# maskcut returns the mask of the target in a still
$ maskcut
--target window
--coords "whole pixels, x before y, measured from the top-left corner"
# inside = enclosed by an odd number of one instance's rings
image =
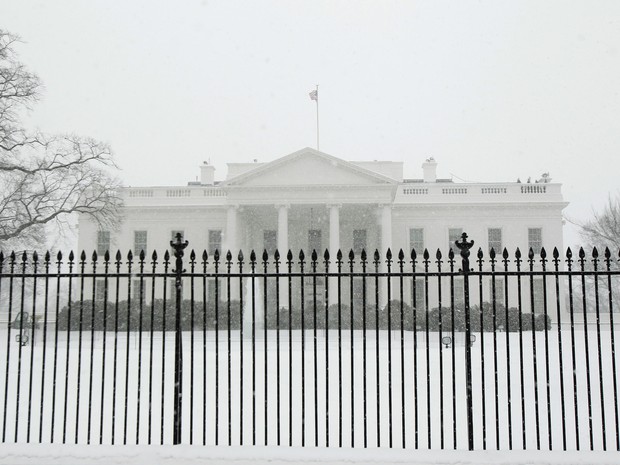
[[[356,255],[361,254],[362,250],[365,250],[367,246],[367,233],[366,229],[362,229],[358,230],[353,230],[353,250]]]
[[[277,231],[273,230],[264,230],[263,234],[264,238],[263,245],[264,243],[264,248],[271,257],[277,248]],[[286,250],[283,254],[286,255]]]
[[[461,239],[462,234],[464,229],[460,228],[450,228],[448,231],[448,247],[454,249],[452,250],[456,250],[456,247],[455,242]]]
[[[409,246],[410,250],[415,250],[418,255],[422,254],[424,250],[424,232],[423,228],[411,228],[409,231]]]
[[[139,302],[141,297],[143,304],[145,300],[146,288],[146,284],[145,280],[142,280],[138,278],[134,278],[132,281],[132,288],[131,290],[132,298],[135,302]]]
[[[464,304],[464,282],[462,277],[455,277],[454,280],[453,293],[454,291],[454,303],[455,307],[462,307]]]
[[[535,254],[539,254],[541,250],[542,246],[542,228],[528,228],[528,247],[532,249]]]
[[[496,276],[495,279],[495,295],[493,295],[493,277],[489,278],[489,297],[490,295],[489,301],[492,302],[495,300],[497,306],[502,305],[503,307],[505,303],[504,282],[504,277],[500,277]]]
[[[308,245],[307,256],[310,257],[314,249],[320,257],[322,253],[322,234],[321,230],[312,229],[308,231]]]
[[[176,297],[176,282],[175,278],[170,278],[168,281],[168,291],[167,300],[170,301],[175,301]],[[181,291],[182,293],[182,289],[181,287]]]
[[[97,236],[97,252],[98,256],[103,257],[106,251],[110,250],[110,231],[98,231]]]
[[[499,228],[488,228],[488,248],[489,254],[492,248],[499,257],[502,253],[502,230]]]
[[[534,308],[532,309],[532,313],[543,313],[544,309],[544,305],[545,299],[543,285],[543,278],[533,279],[533,288],[532,288]]]
[[[216,282],[215,278],[207,280],[207,296],[208,302],[215,303],[216,299],[220,300],[222,291],[221,283],[218,282],[217,293],[216,292]]]
[[[365,301],[368,305],[366,299],[368,296],[364,294],[364,287],[362,279],[353,279],[353,308],[357,310],[358,309],[362,309]],[[367,293],[368,295],[368,289],[366,289]]]
[[[98,301],[103,301],[106,297],[106,286],[105,279],[96,279],[95,282],[95,299]]]
[[[222,234],[222,230],[208,230],[208,247],[207,252],[212,256],[215,252],[217,250],[221,252]]]
[[[147,231],[134,231],[134,245],[133,252],[135,256],[139,257],[141,251],[147,252]]]
[[[416,309],[421,310],[419,311],[425,310],[425,287],[423,278],[415,278],[415,286],[413,298],[413,301]]]

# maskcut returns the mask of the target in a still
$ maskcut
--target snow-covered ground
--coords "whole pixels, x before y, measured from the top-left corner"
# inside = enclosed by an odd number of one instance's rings
[[[464,341],[459,339],[450,347],[443,346],[438,333],[431,333],[427,344],[424,332],[418,332],[415,346],[412,333],[406,331],[401,345],[400,332],[359,332],[318,331],[315,351],[313,330],[269,332],[258,331],[253,342],[248,331],[242,340],[238,331],[231,331],[230,347],[226,331],[207,333],[184,334],[183,443],[197,445],[261,445],[385,447],[431,449],[467,449],[464,354]],[[42,344],[42,331],[37,332],[34,346],[11,343],[8,374],[4,362],[0,368],[0,392],[6,400],[5,442],[101,444],[171,444],[174,349],[173,334],[166,335],[165,348],[160,332],[150,339],[147,333],[113,334],[87,333],[59,332],[57,350],[52,343],[56,334],[47,334],[48,344]],[[617,450],[616,372],[612,364],[611,332],[608,327],[601,334],[601,366],[596,329],[587,332],[589,356],[586,360],[585,331],[555,330],[547,333],[505,333],[477,335],[472,351],[475,449],[563,449],[585,449],[606,450]]]
[[[164,446],[125,446],[73,445],[69,446],[55,445],[18,445],[4,444],[0,449],[0,465],[127,465],[214,465],[218,464],[235,465],[266,464],[275,465],[303,464],[308,465],[354,464],[361,465],[397,464],[402,465],[499,465],[617,465],[620,460],[620,454],[616,452],[497,451],[444,451],[365,449],[262,447]]]

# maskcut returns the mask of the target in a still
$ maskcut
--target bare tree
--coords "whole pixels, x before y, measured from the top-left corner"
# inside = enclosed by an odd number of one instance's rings
[[[0,245],[18,241],[23,246],[41,245],[45,226],[51,223],[56,223],[63,227],[69,215],[79,213],[88,215],[106,227],[113,228],[118,225],[121,202],[118,192],[119,182],[110,172],[116,169],[110,148],[105,144],[92,139],[69,135],[50,135],[29,132],[22,126],[21,117],[40,97],[42,85],[38,77],[32,73],[19,61],[14,48],[19,39],[13,34],[0,30]]]
[[[597,247],[601,252],[607,246],[613,254],[617,254],[620,247],[620,196],[613,197],[609,196],[608,200],[604,208],[599,212],[594,212],[592,219],[579,225],[581,229],[581,236],[587,243]]]
[[[580,248],[573,249],[573,270],[579,270],[582,262],[585,270],[591,272],[594,268],[594,261],[596,261],[596,270],[605,272],[609,263],[609,270],[616,271],[620,268],[618,260],[620,249],[620,195],[614,196],[610,195],[604,207],[599,211],[593,212],[592,218],[585,222],[570,220],[569,221],[580,228],[580,234],[584,244],[583,250],[585,254],[582,261],[580,257]],[[582,311],[582,297],[585,292],[587,304],[586,305],[590,312],[594,312],[596,288],[598,289],[600,310],[605,314],[609,311],[608,294],[611,285],[614,302],[620,297],[620,279],[616,276],[602,274],[595,280],[594,276],[590,274],[586,275],[584,281],[585,286],[583,290],[578,279],[574,279],[574,297],[573,302],[575,310],[578,314]],[[614,311],[618,312],[618,304],[614,303]],[[597,258],[593,257],[595,247]]]

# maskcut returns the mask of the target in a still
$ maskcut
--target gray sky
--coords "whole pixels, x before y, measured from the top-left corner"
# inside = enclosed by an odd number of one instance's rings
[[[315,105],[307,95],[319,83],[321,150],[348,160],[404,160],[408,177],[421,177],[421,162],[431,155],[439,162],[438,176],[473,181],[524,181],[548,170],[553,180],[564,184],[564,196],[570,203],[565,215],[582,220],[618,191],[620,143],[620,2],[616,1],[284,1],[217,1],[3,0],[0,6],[0,27],[21,35],[20,56],[45,81],[45,96],[29,117],[31,125],[47,132],[71,132],[104,140],[113,146],[126,185],[180,185],[196,178],[201,161],[210,160],[217,168],[216,179],[225,177],[225,162],[269,161],[307,146],[316,146]],[[577,241],[574,231],[566,230],[567,245]]]

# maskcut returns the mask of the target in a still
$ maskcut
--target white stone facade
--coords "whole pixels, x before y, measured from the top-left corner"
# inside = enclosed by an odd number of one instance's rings
[[[464,230],[475,243],[472,258],[479,246],[487,256],[489,247],[507,248],[511,255],[518,246],[526,258],[529,247],[562,250],[562,211],[568,204],[563,200],[560,183],[456,183],[436,178],[436,164],[432,158],[423,163],[423,178],[418,180],[403,179],[403,162],[348,162],[310,148],[306,148],[268,163],[230,164],[227,179],[216,183],[213,168],[208,165],[201,166],[201,181],[184,186],[126,188],[123,193],[125,200],[124,222],[120,230],[110,232],[108,245],[92,221],[82,216],[79,225],[79,249],[89,253],[98,248],[120,249],[124,257],[129,249],[144,248],[148,258],[155,249],[162,257],[174,232],[181,231],[199,257],[205,248],[211,257],[215,248],[232,251],[234,258],[241,249],[247,258],[252,249],[260,256],[265,248],[272,255],[276,247],[284,258],[290,248],[296,259],[301,248],[309,258],[312,248],[320,249],[320,256],[327,247],[333,255],[340,248],[346,258],[352,248],[357,254],[364,247],[371,258],[376,248],[384,255],[389,246],[395,255],[403,248],[408,264],[411,248],[415,247],[420,256],[426,247],[434,260],[436,250],[440,248],[446,258],[452,240]]]

